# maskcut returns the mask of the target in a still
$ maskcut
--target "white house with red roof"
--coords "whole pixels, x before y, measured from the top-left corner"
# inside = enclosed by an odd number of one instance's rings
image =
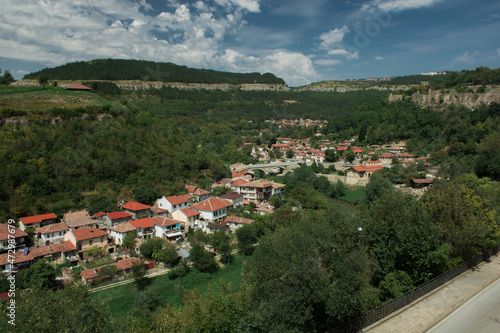
[[[195,223],[199,218],[202,214],[198,211],[194,210],[190,208],[182,208],[184,209],[179,209],[175,211],[172,215],[173,219],[184,222],[180,225],[186,229],[188,225]]]
[[[236,231],[236,229],[244,225],[248,225],[253,223],[254,221],[255,220],[245,218],[238,216],[228,216],[225,220],[226,225],[227,225],[232,232]]]
[[[9,244],[13,244],[14,248],[15,249],[26,246],[25,245],[28,234],[17,228],[12,225],[2,223],[0,226],[0,253],[9,249]]]
[[[233,205],[230,201],[223,199],[213,198],[205,200],[192,206],[191,209],[200,212],[201,216],[207,221],[212,222],[221,219],[225,217],[227,212],[231,209]]]
[[[172,240],[181,237],[183,234],[181,227],[182,221],[167,218],[163,217],[155,217],[152,218],[155,229],[155,236],[159,238],[167,239],[168,240]]]
[[[202,201],[208,199],[210,192],[197,187],[198,186],[190,185],[185,185],[185,187],[188,191],[189,194],[196,198],[195,201]]]
[[[109,237],[113,240],[115,244],[120,245],[123,243],[123,239],[130,233],[137,230],[136,229],[136,228],[132,226],[130,222],[124,222],[126,223],[122,223],[115,227],[108,228]]]
[[[152,219],[150,218],[145,218],[141,219],[133,220],[129,222],[135,229],[137,233],[137,238],[144,239],[148,239],[153,237],[155,233],[154,223]]]
[[[151,206],[140,203],[133,201],[129,201],[125,203],[120,207],[124,210],[124,211],[134,215],[134,216],[141,215],[150,215],[151,213]]]
[[[58,243],[64,240],[64,235],[69,229],[66,223],[61,222],[61,223],[52,224],[39,228],[35,229],[34,235],[39,245],[43,246],[51,244]]]
[[[107,265],[100,267],[87,270],[81,272],[82,284],[85,285],[93,283],[95,278],[98,276],[98,271],[104,267],[115,266],[117,270],[117,277],[122,277],[132,272],[132,269],[134,265],[142,264],[140,260],[136,258],[128,258],[109,265]],[[148,262],[145,262],[143,264],[147,266]]]
[[[185,208],[189,208],[190,204],[190,200],[186,198],[182,198],[178,196],[170,196],[166,197],[164,195],[161,199],[157,199],[155,206],[161,208],[166,209],[172,214],[175,210]]]
[[[24,231],[29,227],[36,229],[50,224],[54,224],[57,223],[57,216],[53,213],[48,213],[50,214],[37,215],[35,216],[21,217],[19,222],[19,226],[22,231]]]
[[[229,201],[233,204],[233,208],[237,208],[239,206],[243,206],[244,204],[244,202],[243,195],[235,192],[230,192],[217,197],[220,199],[224,199]]]
[[[102,230],[94,228],[82,228],[84,229],[71,230],[66,233],[64,237],[64,241],[68,241],[72,243],[76,248],[79,253],[94,246],[103,247],[107,246],[108,242],[108,233]]]

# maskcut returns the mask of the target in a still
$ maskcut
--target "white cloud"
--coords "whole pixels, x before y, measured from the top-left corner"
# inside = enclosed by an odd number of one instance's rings
[[[344,25],[341,29],[337,28],[328,32],[322,34],[318,37],[322,40],[320,47],[320,48],[325,49],[329,49],[333,46],[338,45],[343,39],[346,33],[350,32],[349,31],[348,27]]]
[[[381,61],[379,60],[384,60],[385,58],[381,56],[377,56],[376,55],[375,60]]]
[[[334,50],[329,50],[327,54],[329,55],[336,56],[342,56],[350,60],[359,59],[359,55],[358,52],[354,52],[352,53],[344,49],[332,49]]]
[[[319,79],[319,75],[315,71],[312,61],[309,57],[300,53],[281,50],[276,50],[271,54],[260,59],[260,63],[257,67],[259,72],[269,72],[273,73],[279,77],[282,77],[290,86],[297,86],[306,84]]]
[[[343,62],[341,60],[335,59],[316,59],[318,60],[314,60],[314,64],[321,66],[334,66],[341,65]]]
[[[437,3],[444,0],[374,0],[370,2],[365,4],[364,3],[360,10],[368,10],[376,8],[387,12],[392,11],[396,11],[394,12],[411,9],[416,9],[424,7],[428,7],[432,6]]]

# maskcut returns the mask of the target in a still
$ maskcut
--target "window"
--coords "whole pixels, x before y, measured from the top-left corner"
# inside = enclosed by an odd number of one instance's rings
[[[92,246],[93,244],[93,240],[89,240],[89,246]]]
[[[102,242],[100,243],[104,243],[104,237],[101,237],[100,241]]]

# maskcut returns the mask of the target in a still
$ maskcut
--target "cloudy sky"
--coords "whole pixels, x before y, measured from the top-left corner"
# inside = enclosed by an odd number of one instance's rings
[[[284,79],[291,87],[324,80],[405,75],[431,71],[472,69],[478,66],[500,67],[500,1],[496,0],[212,0],[201,1],[195,0],[1,0],[0,5],[0,69],[10,69],[15,78],[21,78],[25,73],[74,61],[102,58],[142,59],[180,64],[192,67],[238,72],[271,72]]]

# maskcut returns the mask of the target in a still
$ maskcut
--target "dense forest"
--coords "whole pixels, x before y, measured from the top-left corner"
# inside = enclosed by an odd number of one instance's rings
[[[192,83],[228,83],[233,84],[252,83],[275,84],[285,84],[284,80],[270,73],[261,74],[259,73],[233,73],[210,70],[189,68],[185,66],[181,66],[171,63],[159,63],[151,61],[137,60],[103,59],[88,61],[79,61],[52,68],[47,68],[40,71],[28,74],[23,77],[26,79],[36,79],[42,75],[46,76],[49,80],[135,80]]]
[[[156,297],[152,287],[134,291],[135,302],[124,316],[111,315],[111,309],[92,299],[86,290],[70,287],[57,291],[33,287],[33,291],[22,295],[16,305],[16,324],[12,332],[40,331],[151,332],[304,332],[325,331],[404,293],[500,242],[500,105],[495,103],[472,110],[454,104],[443,111],[420,108],[408,101],[387,103],[387,93],[369,90],[344,93],[297,91],[284,92],[204,91],[186,91],[170,88],[142,91],[121,91],[111,84],[94,84],[95,93],[109,101],[110,106],[19,110],[3,109],[0,131],[0,216],[2,220],[40,213],[54,212],[60,216],[71,209],[89,208],[90,213],[115,210],[117,201],[131,199],[150,204],[159,196],[181,193],[188,182],[207,189],[212,182],[230,175],[228,163],[255,162],[248,154],[252,144],[271,146],[279,137],[308,138],[315,148],[321,139],[339,141],[358,136],[357,145],[382,144],[405,140],[407,150],[418,156],[427,156],[433,165],[441,165],[440,179],[419,199],[394,188],[419,170],[406,170],[400,165],[375,173],[363,191],[362,199],[347,203],[342,199],[347,189],[343,183],[330,183],[326,177],[318,175],[324,167],[303,165],[292,173],[267,178],[286,184],[286,198],[272,198],[275,214],[251,215],[256,222],[244,229],[248,238],[260,245],[244,249],[241,286],[217,280],[206,292],[179,289],[180,305],[172,305]],[[329,120],[328,125],[321,127],[282,126],[265,121],[296,118]],[[7,327],[6,303],[2,303],[1,327]],[[18,283],[30,286],[33,268]],[[174,269],[177,275],[190,274],[182,263]],[[472,82],[481,70],[460,74]],[[211,276],[201,264],[191,269]],[[44,88],[49,96],[60,88]],[[244,239],[240,231],[239,244]]]

